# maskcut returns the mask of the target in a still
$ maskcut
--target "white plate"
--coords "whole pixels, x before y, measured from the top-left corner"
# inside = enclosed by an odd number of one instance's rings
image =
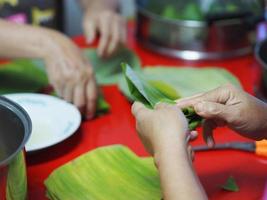
[[[21,93],[17,94],[13,94],[5,95],[6,97],[22,106],[28,113],[32,121],[32,133],[29,140],[26,145],[26,151],[30,152],[43,149],[49,147],[58,143],[66,139],[72,135],[79,128],[81,121],[81,117],[80,113],[76,107],[69,103],[65,101],[55,97],[47,95],[40,94],[26,93]]]

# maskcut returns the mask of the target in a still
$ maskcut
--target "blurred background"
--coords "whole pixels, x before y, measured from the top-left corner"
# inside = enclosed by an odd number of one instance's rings
[[[81,20],[82,14],[81,9],[79,5],[77,0],[64,0],[65,20],[65,26],[64,31],[67,35],[72,36],[77,35],[81,35],[82,33],[81,22],[83,21]],[[121,4],[121,11],[123,14],[124,15],[128,17],[132,17],[134,14],[135,7],[134,4],[134,0],[120,0]]]

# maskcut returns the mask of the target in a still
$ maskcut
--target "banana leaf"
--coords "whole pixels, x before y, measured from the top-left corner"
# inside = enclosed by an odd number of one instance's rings
[[[182,97],[186,97],[191,96],[195,94],[208,91],[227,83],[231,83],[237,87],[241,87],[240,83],[236,77],[226,70],[221,68],[215,67],[196,68],[192,67],[168,67],[146,67],[141,71],[134,71],[139,76],[143,76],[149,82],[164,82],[168,87],[167,91],[171,87],[176,91],[176,95]],[[130,101],[134,100],[130,92],[129,92],[127,83],[125,78],[121,78],[119,82],[119,87],[122,92]],[[164,92],[165,90],[163,85],[160,89],[158,85],[157,88]]]
[[[65,200],[69,199],[82,200],[123,200],[127,199],[142,200],[160,200],[162,197],[158,173],[154,166],[152,158],[140,158],[126,147],[119,145],[113,145],[106,147],[102,147],[87,153],[60,167],[50,174],[50,176],[46,179],[45,184],[47,191],[47,197],[52,200]]]
[[[130,64],[135,70],[139,70],[141,67],[140,61],[137,55],[132,51],[126,48],[120,50],[115,54],[112,57],[103,59],[104,58],[99,58],[97,54],[95,49],[84,49],[84,53],[87,58],[89,59],[91,63],[94,68],[95,73],[98,84],[103,85],[107,85],[114,84],[118,83],[119,80],[122,75],[121,68],[120,64],[123,62],[126,62]]]
[[[236,182],[233,176],[230,176],[222,186],[221,184],[221,188],[227,191],[233,192],[237,192],[239,191],[239,187]]]
[[[156,82],[152,82],[146,81],[146,79],[141,75],[138,76],[128,64],[123,63],[122,66],[125,78],[126,79],[129,90],[134,100],[142,102],[145,105],[149,108],[153,109],[156,104],[160,102],[164,102],[172,104],[175,104],[175,101],[178,97],[177,93],[171,94],[172,91],[176,92],[175,91],[174,89],[170,90],[171,87],[164,84],[159,87],[161,82],[157,82],[157,84],[153,84]],[[188,121],[189,127],[190,130],[194,130],[195,128],[201,124],[202,118],[195,113],[193,109],[194,108],[184,108],[183,112]]]
[[[27,179],[25,161],[23,151],[21,151],[11,162],[9,165],[8,172],[7,180],[6,197],[7,200],[26,200],[27,198]]]

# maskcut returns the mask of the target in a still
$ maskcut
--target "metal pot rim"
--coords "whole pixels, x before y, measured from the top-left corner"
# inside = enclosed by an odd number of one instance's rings
[[[267,63],[263,61],[263,60],[260,55],[261,47],[262,49],[263,44],[267,43],[267,39],[262,40],[264,41],[260,41],[256,43],[255,47],[255,51],[254,51],[256,59],[265,70],[267,69]]]
[[[142,14],[154,20],[155,20],[167,23],[172,24],[183,26],[192,27],[204,27],[208,26],[207,22],[205,21],[187,20],[183,20],[171,19],[165,18],[159,15],[147,10],[147,9],[140,7],[142,6],[137,6],[137,10]]]
[[[21,143],[17,149],[17,150],[13,152],[13,153],[0,163],[0,167],[9,164],[10,161],[23,149],[31,134],[32,130],[32,123],[30,118],[28,114],[21,106],[14,102],[6,98],[7,97],[0,96],[0,106],[4,106],[5,107],[15,114],[21,121],[24,127],[24,137]]]

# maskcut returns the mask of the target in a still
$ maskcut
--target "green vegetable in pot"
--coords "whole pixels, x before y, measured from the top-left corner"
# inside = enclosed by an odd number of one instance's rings
[[[190,3],[186,4],[182,11],[181,18],[181,19],[186,20],[190,20],[203,21],[204,19],[204,17],[199,5],[195,3]]]
[[[172,19],[180,19],[181,16],[178,14],[180,12],[172,5],[166,5],[161,14],[162,17]]]
[[[9,165],[8,170],[7,180],[6,197],[7,200],[26,200],[27,198],[27,179],[25,162],[24,155],[23,151],[21,151],[11,162]]]
[[[150,83],[143,78],[139,76],[134,72],[130,66],[126,64],[122,64],[122,66],[125,78],[127,82],[129,90],[134,99],[134,100],[142,102],[145,105],[150,108],[154,108],[155,105],[160,102],[164,102],[172,104],[175,104],[175,99],[176,101],[177,97],[175,93],[170,95],[171,91],[175,91],[174,89],[170,90],[166,90],[169,92],[161,92],[165,90],[162,87],[159,91],[159,89],[155,87]],[[196,128],[197,126],[201,124],[202,118],[197,115],[192,108],[188,108],[183,110],[184,113],[188,121],[189,125],[189,129],[192,130]]]

